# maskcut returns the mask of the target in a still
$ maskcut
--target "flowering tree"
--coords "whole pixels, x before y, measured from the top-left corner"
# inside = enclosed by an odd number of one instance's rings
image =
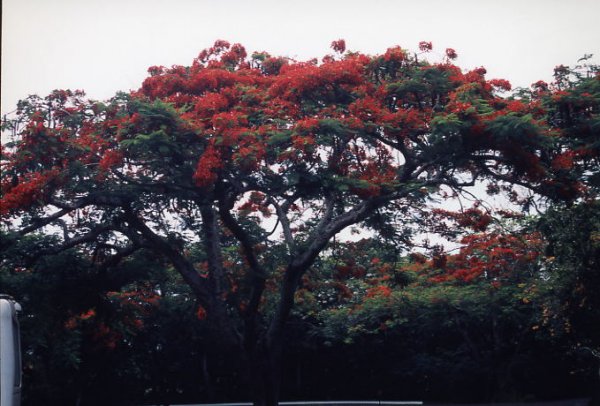
[[[239,353],[253,381],[256,403],[276,404],[278,397],[278,369],[284,331],[301,280],[335,235],[352,225],[361,225],[388,233],[393,224],[407,224],[423,211],[428,197],[457,194],[476,184],[487,184],[491,193],[505,192],[518,199],[511,186],[518,185],[544,195],[573,200],[586,191],[582,175],[599,150],[592,142],[598,131],[598,76],[586,79],[590,90],[584,95],[565,77],[553,87],[540,83],[518,100],[499,96],[511,88],[507,80],[486,80],[483,67],[465,72],[451,62],[457,53],[449,48],[442,62],[428,63],[422,56],[433,48],[430,42],[420,42],[418,55],[396,46],[375,57],[346,51],[343,39],[332,44],[335,54],[303,63],[262,52],[248,56],[242,45],[219,41],[199,55],[190,66],[152,67],[140,90],[118,95],[106,103],[85,100],[82,92],[56,91],[45,98],[31,97],[19,104],[16,117],[4,126],[13,133],[15,140],[2,148],[1,211],[8,234],[3,243],[35,231],[59,232],[60,243],[37,252],[48,255],[77,246],[108,268],[145,247],[165,257],[193,290],[199,305],[198,316],[209,321],[215,335]],[[187,248],[194,240],[203,243],[203,255],[193,255]],[[265,300],[267,290],[277,291],[275,302]]]
[[[515,365],[530,356],[536,346],[531,344],[540,326],[543,280],[539,278],[543,254],[543,244],[539,234],[520,232],[502,232],[499,228],[489,232],[477,232],[462,239],[460,249],[452,253],[437,252],[429,256],[415,253],[395,259],[389,256],[389,249],[376,250],[374,242],[367,240],[342,246],[331,278],[311,292],[319,300],[332,297],[322,294],[332,291],[342,280],[351,290],[350,294],[331,298],[335,304],[317,310],[325,339],[350,353],[369,353],[372,360],[389,374],[394,370],[403,371],[403,378],[418,380],[413,385],[425,385],[441,399],[480,400],[490,401],[508,398],[521,384]],[[541,365],[541,361],[530,362],[529,367]],[[530,381],[521,386],[530,390]],[[389,369],[390,358],[394,367]],[[370,385],[379,385],[371,380]],[[378,378],[387,376],[383,372]]]

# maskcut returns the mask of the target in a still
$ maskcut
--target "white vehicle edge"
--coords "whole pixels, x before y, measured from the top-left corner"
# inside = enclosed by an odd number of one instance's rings
[[[0,294],[0,406],[20,406],[22,380],[20,338],[19,325],[17,317],[17,312],[21,311],[21,306],[9,296]]]

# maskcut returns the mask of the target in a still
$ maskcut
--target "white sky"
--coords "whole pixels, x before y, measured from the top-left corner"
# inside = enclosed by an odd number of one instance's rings
[[[146,76],[147,67],[154,65],[189,65],[199,52],[219,39],[242,43],[249,52],[266,50],[272,54],[308,59],[329,53],[331,40],[345,38],[348,49],[373,54],[395,45],[414,50],[420,40],[432,41],[439,59],[447,46],[454,48],[460,54],[456,63],[465,69],[483,65],[488,71],[488,78],[506,78],[515,86],[526,86],[539,79],[550,81],[553,68],[559,64],[573,65],[585,53],[594,53],[596,63],[600,57],[600,0],[421,0],[413,1],[371,0],[367,1],[339,0],[252,1],[230,0],[4,0],[2,16],[2,114],[13,110],[18,100],[34,93],[44,95],[56,88],[84,89],[90,98],[107,99],[119,90],[137,89]]]

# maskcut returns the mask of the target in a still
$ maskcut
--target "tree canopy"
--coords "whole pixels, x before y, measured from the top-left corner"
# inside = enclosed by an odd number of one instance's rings
[[[191,288],[214,334],[245,356],[257,371],[256,396],[274,404],[277,398],[276,368],[282,345],[282,334],[304,276],[338,233],[355,224],[375,231],[398,244],[409,242],[413,226],[425,224],[430,212],[429,199],[458,196],[476,186],[486,186],[489,194],[505,193],[515,204],[532,204],[518,189],[566,202],[590,198],[598,184],[600,76],[591,68],[583,73],[558,66],[553,85],[540,82],[510,98],[502,97],[512,86],[504,79],[487,79],[484,67],[465,72],[453,63],[457,52],[448,48],[442,61],[430,62],[425,58],[433,44],[421,41],[417,54],[396,46],[377,56],[346,51],[343,39],[332,43],[334,55],[302,62],[257,51],[249,56],[242,45],[219,41],[196,57],[190,66],[152,67],[140,89],[103,102],[87,100],[81,91],[58,90],[43,98],[33,96],[20,102],[15,117],[3,125],[15,138],[2,148],[1,211],[4,224],[3,246],[41,229],[55,233],[56,243],[36,250],[35,255],[55,254],[75,246],[86,252],[97,266],[107,270],[146,248],[169,262]],[[486,214],[476,208],[460,217],[464,225],[477,224],[485,230]],[[203,250],[189,250],[192,242],[201,242]]]

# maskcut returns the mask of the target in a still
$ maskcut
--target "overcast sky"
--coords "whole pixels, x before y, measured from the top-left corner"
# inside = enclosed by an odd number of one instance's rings
[[[488,71],[488,78],[506,78],[515,86],[527,86],[538,79],[550,80],[553,68],[559,64],[574,64],[584,53],[594,53],[596,62],[600,61],[600,0],[509,0],[497,1],[475,0],[423,0],[411,1],[371,0],[367,1],[339,0],[254,1],[240,0],[2,0],[2,114],[13,110],[18,100],[34,93],[44,95],[56,88],[84,89],[90,98],[107,99],[120,90],[138,89],[146,75],[147,67],[154,65],[189,65],[199,52],[219,39],[242,43],[249,52],[266,50],[272,54],[307,59],[325,56],[333,39],[345,38],[348,49],[371,54],[384,52],[386,48],[396,45],[415,51],[420,40],[432,41],[434,46],[433,59],[440,59],[446,47],[455,48],[459,55],[457,64],[465,68],[484,66]]]

